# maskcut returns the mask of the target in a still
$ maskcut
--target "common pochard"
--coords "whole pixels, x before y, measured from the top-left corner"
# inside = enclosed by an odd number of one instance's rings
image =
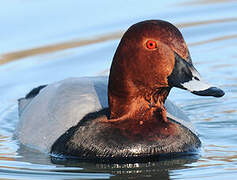
[[[87,160],[110,159],[136,159],[158,157],[163,155],[170,156],[174,154],[194,152],[200,147],[201,143],[189,120],[182,111],[168,100],[166,100],[171,88],[175,87],[183,89],[200,96],[209,96],[220,97],[225,94],[221,89],[214,87],[203,81],[199,74],[193,65],[189,51],[181,33],[175,26],[168,22],[160,20],[148,20],[132,25],[124,34],[115,53],[110,70],[109,78],[105,77],[71,78],[58,82],[33,89],[26,97],[19,100],[19,109],[20,121],[17,131],[17,136],[22,144],[56,155],[62,155],[66,157],[74,157]]]

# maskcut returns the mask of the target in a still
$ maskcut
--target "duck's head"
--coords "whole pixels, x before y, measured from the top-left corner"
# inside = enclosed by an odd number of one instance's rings
[[[202,96],[209,96],[220,97],[224,95],[224,93],[221,89],[212,86],[202,80],[198,72],[193,66],[189,51],[181,33],[175,26],[168,22],[157,20],[149,20],[132,25],[123,36],[114,56],[110,72],[109,85],[109,103],[112,116],[117,117],[122,116],[125,112],[127,110],[121,107],[128,105],[127,101],[131,102],[138,98],[146,97],[160,91],[162,89],[166,89],[168,93],[172,87],[176,87],[187,90],[194,94]],[[166,97],[162,99],[164,101]]]

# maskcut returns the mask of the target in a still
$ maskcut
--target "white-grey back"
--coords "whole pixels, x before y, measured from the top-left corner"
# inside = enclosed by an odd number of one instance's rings
[[[48,85],[39,92],[40,93],[33,98],[29,99],[22,98],[19,102],[19,112],[20,118],[16,133],[17,137],[21,143],[32,148],[45,152],[49,152],[51,147],[56,140],[71,127],[76,125],[86,114],[97,111],[103,108],[108,107],[107,92],[108,77],[85,77],[83,78],[70,78]],[[167,100],[165,105],[167,110],[167,116],[190,129],[194,133],[196,133],[188,117],[177,107],[171,101]]]
[[[38,95],[31,99],[23,99],[18,103],[23,107],[19,107],[20,120],[16,132],[16,134],[21,143],[30,147],[36,149],[43,151],[49,151],[52,145],[56,140],[59,137],[67,130],[71,127],[76,125],[84,116],[90,112],[97,111],[107,106],[107,77],[97,77],[95,78],[71,78],[60,81],[49,85],[42,89]]]

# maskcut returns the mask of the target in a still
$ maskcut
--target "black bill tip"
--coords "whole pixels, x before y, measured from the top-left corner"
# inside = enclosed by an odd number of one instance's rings
[[[199,91],[194,91],[191,93],[202,96],[207,96],[220,97],[224,96],[225,92],[222,90],[216,87],[211,87],[205,90]]]

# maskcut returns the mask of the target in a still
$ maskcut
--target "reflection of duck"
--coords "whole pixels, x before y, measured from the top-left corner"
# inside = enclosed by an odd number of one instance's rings
[[[61,159],[55,158],[51,158],[51,162],[58,165],[62,165],[66,167],[79,167],[83,169],[76,172],[85,173],[101,173],[100,175],[104,174],[108,174],[106,173],[113,175],[109,178],[114,180],[117,179],[156,179],[165,180],[170,179],[170,171],[175,170],[179,170],[192,168],[187,164],[191,164],[197,161],[198,157],[196,156],[190,156],[192,157],[185,158],[171,159],[167,160],[157,161],[142,163],[119,163],[121,164],[115,163],[116,164],[110,163],[105,163],[107,164],[99,163],[93,163],[81,162],[77,160],[69,159],[71,160],[62,161]]]
[[[24,146],[20,146],[18,150],[18,156],[17,161],[28,163],[27,170],[23,169],[21,173],[29,176],[29,172],[33,171],[32,175],[36,174],[42,178],[40,179],[48,178],[49,172],[51,177],[59,177],[65,179],[82,179],[86,177],[91,179],[95,179],[99,178],[104,179],[158,179],[169,179],[170,171],[177,170],[184,170],[193,167],[193,165],[188,166],[198,160],[199,156],[186,156],[173,159],[149,162],[129,163],[100,163],[82,162],[75,159],[69,159],[65,160],[57,158],[51,157],[51,160],[45,153],[41,153],[33,150]],[[57,165],[58,166],[52,165],[52,163]],[[40,163],[42,166],[38,167]],[[35,169],[37,166],[37,171]]]
[[[18,128],[18,136],[21,142],[26,145],[43,150],[48,150],[55,154],[60,154],[68,156],[76,156],[83,159],[116,158],[153,157],[162,154],[168,154],[188,152],[192,151],[200,146],[200,141],[191,126],[187,119],[180,110],[169,101],[164,105],[167,97],[172,87],[176,87],[187,90],[195,94],[203,96],[211,96],[220,97],[224,95],[223,91],[202,81],[199,74],[193,66],[189,52],[185,42],[181,34],[177,28],[168,22],[162,21],[152,20],[138,23],[130,27],[121,40],[114,56],[110,71],[108,87],[108,100],[109,108],[105,108],[107,106],[106,93],[106,78],[72,78],[49,85],[40,87],[33,90],[24,98],[19,101],[19,111],[21,122]]]

